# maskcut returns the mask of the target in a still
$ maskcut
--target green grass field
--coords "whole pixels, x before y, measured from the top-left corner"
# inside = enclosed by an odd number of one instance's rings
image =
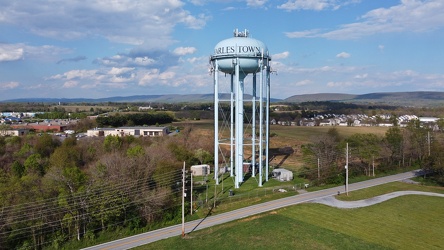
[[[310,143],[310,137],[316,136],[322,134],[326,134],[330,128],[334,128],[338,130],[339,135],[345,138],[358,133],[371,133],[376,135],[382,137],[384,136],[388,128],[384,127],[343,127],[337,126],[333,127],[329,126],[318,127],[312,127],[290,126],[272,125],[270,129],[270,133],[274,133],[278,136],[284,136],[289,139],[298,141],[301,143]],[[273,138],[269,139],[273,141]]]
[[[258,215],[206,229],[193,232],[184,238],[176,237],[152,243],[137,249],[444,249],[444,211],[443,206],[444,198],[414,195],[400,197],[368,207],[355,209],[339,209],[317,204],[306,203]],[[414,190],[444,192],[442,188],[427,187],[396,182],[350,193],[351,199],[359,199],[393,191],[404,190]]]
[[[278,153],[280,148],[290,147],[296,151],[289,155],[278,155],[271,161],[270,166],[278,166],[294,171],[298,171],[303,164],[302,159],[302,155],[300,149],[301,145],[311,143],[312,138],[327,133],[329,129],[335,128],[341,137],[346,138],[354,134],[364,133],[371,133],[383,138],[388,128],[386,127],[347,127],[337,126],[333,127],[329,126],[319,127],[321,126],[313,127],[290,126],[272,125],[270,127],[270,154]],[[211,138],[213,136],[214,126],[214,120],[199,120],[197,121],[186,121],[173,123],[173,126],[191,126],[202,134]],[[248,147],[245,151],[246,157],[250,157]],[[225,136],[228,137],[229,130],[224,130]]]

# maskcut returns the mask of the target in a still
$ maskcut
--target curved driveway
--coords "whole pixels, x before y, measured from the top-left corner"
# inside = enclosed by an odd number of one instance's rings
[[[293,196],[271,201],[243,208],[193,221],[185,223],[185,233],[189,233],[195,231],[242,218],[296,204],[318,200],[336,195],[339,192],[344,193],[344,186],[341,186],[328,189],[305,193]],[[182,229],[181,224],[172,226],[148,232],[118,240],[87,248],[88,250],[97,249],[128,249],[147,244],[152,242],[182,234]],[[349,184],[349,191],[357,190],[379,185],[386,183],[407,179],[421,175],[419,170],[373,179],[357,183]]]
[[[316,199],[310,202],[318,203],[338,208],[357,208],[369,206],[391,199],[401,196],[408,195],[423,195],[430,196],[443,197],[444,199],[444,194],[430,192],[412,191],[398,191],[394,192],[367,199],[355,201],[344,201],[338,200],[332,196]]]

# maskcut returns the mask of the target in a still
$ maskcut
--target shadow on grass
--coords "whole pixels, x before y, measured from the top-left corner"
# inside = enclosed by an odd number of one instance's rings
[[[190,234],[195,231],[204,220],[211,215],[211,213],[214,208],[215,207],[211,207],[211,208],[208,212],[206,216],[187,234]]]

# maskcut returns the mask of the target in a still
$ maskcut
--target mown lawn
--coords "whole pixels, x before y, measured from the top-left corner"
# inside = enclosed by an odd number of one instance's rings
[[[318,204],[306,203],[243,219],[207,229],[196,231],[183,238],[175,237],[143,246],[138,249],[444,249],[444,211],[443,207],[444,198],[414,195],[400,197],[368,207],[355,209],[338,209]],[[423,189],[421,186],[401,183],[391,187],[384,185],[368,189],[376,193],[385,193],[392,188],[396,191],[405,189],[404,185],[415,186],[409,190]],[[354,197],[368,197],[372,192],[366,191],[364,195],[359,194]],[[423,191],[434,189],[425,187]]]

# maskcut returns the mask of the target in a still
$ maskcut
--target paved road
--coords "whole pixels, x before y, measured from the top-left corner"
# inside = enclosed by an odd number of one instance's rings
[[[338,187],[312,192],[309,192],[268,202],[255,205],[208,217],[203,219],[196,220],[185,223],[185,232],[188,233],[213,226],[253,215],[281,208],[314,200],[332,196],[338,194],[338,192],[344,193],[344,186]],[[183,234],[181,224],[176,225],[137,235],[87,248],[88,250],[105,249],[113,250],[128,249],[143,245],[163,239]],[[420,171],[414,171],[388,176],[351,184],[349,186],[349,191],[357,190],[391,182],[407,179],[420,175]]]
[[[339,200],[332,196],[317,199],[310,201],[314,203],[318,203],[338,208],[357,208],[369,206],[376,204],[398,197],[406,195],[421,195],[439,197],[443,197],[444,199],[444,194],[430,192],[412,191],[398,191],[382,195],[367,199],[354,201],[343,201]]]

